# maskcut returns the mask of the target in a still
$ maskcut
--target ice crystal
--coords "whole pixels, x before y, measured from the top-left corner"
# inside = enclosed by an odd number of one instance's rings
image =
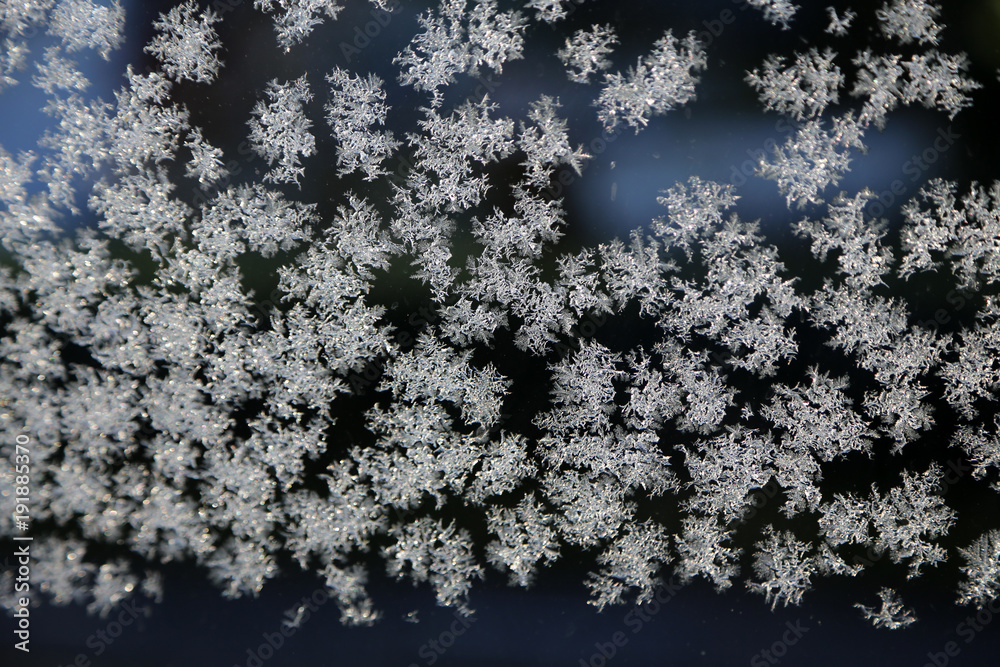
[[[941,11],[938,5],[921,0],[895,0],[891,4],[887,2],[876,13],[881,23],[882,29],[887,36],[894,37],[904,44],[915,41],[933,44],[937,44],[939,35],[942,29],[935,21]]]
[[[1000,592],[1000,531],[994,529],[981,536],[966,549],[958,549],[967,563],[961,568],[967,578],[959,587],[959,602],[965,604],[971,603],[980,608],[992,600],[995,600]]]
[[[399,145],[390,132],[369,129],[375,125],[384,125],[386,117],[385,93],[382,89],[383,82],[373,74],[366,78],[352,77],[350,73],[337,67],[327,78],[332,87],[331,102],[327,107],[327,119],[338,142],[338,156],[339,174],[343,175],[358,169],[364,170],[366,180],[372,180],[385,172],[379,164],[393,153]]]
[[[798,9],[796,5],[788,0],[747,0],[747,4],[763,12],[764,18],[775,25],[779,25],[786,30],[790,28],[790,23]]]
[[[286,52],[290,51],[293,46],[299,43],[312,32],[314,28],[323,21],[320,17],[324,14],[331,19],[336,19],[343,7],[334,0],[254,0],[255,7],[269,13],[276,15],[274,28],[277,34],[279,42]]]
[[[267,159],[270,165],[277,161],[279,165],[265,176],[265,180],[276,183],[287,182],[298,183],[304,172],[299,156],[308,157],[315,153],[315,139],[309,131],[312,123],[304,113],[303,106],[313,98],[305,75],[292,82],[280,83],[276,79],[269,82],[266,92],[271,101],[266,104],[260,101],[253,111],[254,118],[250,122],[251,131],[250,140],[254,150]]]
[[[598,116],[607,129],[613,129],[621,122],[625,122],[637,131],[647,125],[651,116],[662,114],[695,98],[696,73],[706,67],[706,54],[693,32],[680,42],[669,32],[655,43],[651,53],[642,59],[624,75],[618,73],[607,75],[597,104],[600,109]]]
[[[441,99],[440,87],[454,82],[457,74],[465,73],[478,75],[480,66],[484,65],[499,73],[504,62],[521,58],[524,41],[522,35],[526,26],[525,18],[517,11],[498,12],[495,0],[476,0],[472,9],[466,12],[467,0],[446,0],[438,11],[428,11],[418,19],[423,29],[393,62],[402,68],[400,82],[405,85],[412,85],[415,89],[433,92],[433,106],[439,106]]]
[[[90,49],[97,51],[103,59],[109,59],[111,51],[117,49],[124,39],[122,32],[125,20],[125,12],[120,3],[116,0],[110,6],[97,4],[89,0],[59,0],[52,13],[49,31],[60,39],[69,52]]]
[[[832,63],[837,54],[828,49],[822,55],[814,48],[807,53],[796,55],[795,63],[785,69],[783,59],[772,55],[765,63],[762,71],[755,69],[747,77],[748,83],[763,94],[762,100],[768,109],[775,109],[798,120],[802,120],[822,114],[827,106],[838,101],[838,92],[843,80],[840,69]]]
[[[222,47],[212,26],[221,19],[210,10],[203,12],[200,16],[196,16],[197,5],[191,1],[175,7],[152,25],[162,33],[155,36],[146,50],[155,55],[163,62],[164,70],[176,80],[189,79],[206,82],[213,80],[221,64],[215,52]]]
[[[849,9],[845,10],[842,16],[838,14],[834,7],[828,7],[827,10],[830,22],[825,32],[842,37],[847,35],[852,23],[857,17],[857,13]]]
[[[558,56],[567,69],[567,75],[571,81],[579,83],[588,83],[594,73],[608,69],[612,64],[607,57],[619,41],[612,28],[608,26],[594,26],[592,30],[579,30],[566,40],[564,47],[558,52]]]
[[[865,618],[871,621],[875,627],[894,629],[905,627],[916,621],[910,609],[904,607],[895,591],[889,588],[883,588],[878,592],[882,604],[880,609],[876,610],[860,604],[854,605],[864,613]]]
[[[803,124],[800,129],[781,146],[775,149],[772,156],[762,158],[757,174],[761,177],[776,181],[780,192],[784,194],[789,208],[794,202],[800,209],[808,203],[817,204],[821,202],[820,195],[831,185],[836,185],[848,173],[852,150],[864,150],[866,147],[862,140],[864,131],[852,114],[834,117],[828,130],[822,119],[812,119]]]

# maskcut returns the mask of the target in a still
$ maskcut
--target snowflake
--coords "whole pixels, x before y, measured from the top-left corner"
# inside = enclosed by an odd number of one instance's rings
[[[706,67],[706,54],[692,31],[681,43],[669,32],[656,42],[651,53],[642,59],[624,76],[619,73],[605,75],[604,86],[596,103],[600,110],[597,116],[608,130],[613,130],[623,121],[636,130],[646,126],[651,116],[663,114],[694,99],[697,79],[694,73]]]
[[[619,41],[613,29],[609,26],[595,25],[589,30],[579,30],[566,40],[564,47],[558,52],[558,56],[567,69],[567,75],[571,81],[584,84],[589,82],[591,77],[594,73],[608,69],[612,64],[607,57]]]
[[[313,125],[305,115],[303,106],[313,98],[304,75],[295,81],[282,84],[275,79],[269,82],[266,90],[270,103],[260,102],[255,106],[250,124],[251,129],[250,140],[254,150],[272,165],[277,162],[278,166],[268,172],[264,180],[275,183],[298,183],[304,172],[300,159],[315,154],[315,139],[308,129]]]
[[[160,19],[152,24],[160,32],[145,49],[149,53],[154,55],[161,61],[166,72],[177,81],[186,79],[201,82],[209,82],[214,79],[221,65],[216,53],[221,46],[213,26],[221,19],[209,9],[196,17],[197,6],[193,0],[189,0],[183,4],[176,6],[166,14],[161,14]]]

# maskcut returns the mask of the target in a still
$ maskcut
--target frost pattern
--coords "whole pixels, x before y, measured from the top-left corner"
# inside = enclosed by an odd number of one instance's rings
[[[776,148],[772,156],[763,157],[756,175],[776,181],[780,192],[785,195],[788,206],[796,205],[801,208],[808,204],[819,204],[822,200],[820,196],[830,185],[836,185],[848,173],[852,150],[862,150],[866,148],[863,142],[864,129],[851,114],[833,118],[828,129],[822,119],[814,119],[805,123],[781,146]]]
[[[417,90],[433,92],[432,106],[439,106],[441,102],[440,87],[454,82],[457,74],[467,73],[476,76],[483,65],[498,73],[505,62],[522,58],[526,20],[518,11],[498,12],[495,0],[474,0],[474,7],[467,12],[467,0],[444,0],[440,9],[422,14],[417,20],[423,29],[396,58],[393,62],[401,67],[400,83],[413,86]]]
[[[529,0],[525,6],[530,9],[534,9],[536,19],[548,23],[554,23],[564,18],[567,14],[567,9],[563,6],[568,0]]]
[[[324,14],[331,19],[336,19],[339,13],[344,8],[335,0],[254,0],[254,7],[268,13],[276,15],[274,28],[277,34],[279,44],[288,52],[295,45],[303,41],[321,21]]]
[[[772,55],[765,63],[762,71],[755,69],[747,77],[748,83],[763,94],[762,100],[768,109],[774,109],[801,121],[822,114],[827,106],[838,101],[838,95],[843,79],[840,68],[832,63],[837,54],[828,49],[822,54],[812,48],[807,54],[796,54],[795,63],[784,69],[784,59]]]
[[[857,17],[857,13],[849,9],[845,10],[843,15],[839,15],[834,7],[828,7],[827,10],[830,22],[826,30],[829,33],[839,37],[846,36],[853,22]]]
[[[85,49],[93,49],[106,60],[110,58],[110,52],[120,47],[124,38],[122,34],[125,20],[125,14],[120,2],[116,0],[109,6],[94,3],[92,0],[61,0],[53,10],[49,29],[51,33],[60,38],[67,51],[73,52]]]
[[[221,65],[215,52],[222,47],[212,26],[221,19],[209,9],[196,17],[197,5],[191,0],[172,9],[152,25],[161,31],[145,49],[149,52],[157,56],[163,64],[165,71],[176,80],[188,79],[203,82],[212,81]]]
[[[642,59],[624,75],[617,73],[605,76],[605,84],[596,103],[600,109],[598,116],[607,129],[614,129],[621,121],[638,130],[647,125],[651,116],[662,114],[694,99],[697,79],[694,73],[706,67],[706,54],[692,31],[681,43],[669,32],[656,42],[651,53]]]
[[[269,81],[266,93],[270,99],[269,103],[259,102],[253,111],[253,117],[250,122],[250,141],[255,151],[267,159],[269,164],[279,163],[264,177],[267,181],[275,183],[290,182],[298,183],[304,172],[300,162],[300,157],[309,157],[315,153],[315,139],[309,131],[312,123],[304,113],[304,105],[312,99],[309,85],[304,75],[293,82],[280,83],[276,80]]]
[[[387,113],[383,83],[377,76],[370,75],[366,78],[352,77],[350,73],[338,67],[326,78],[331,87],[331,102],[327,106],[327,120],[338,142],[338,173],[342,176],[358,169],[364,170],[366,181],[385,173],[380,164],[398,148],[399,144],[388,131],[371,130],[372,126],[384,125]]]
[[[871,127],[884,128],[896,108],[917,103],[950,119],[969,107],[977,89],[967,55],[947,52],[936,4],[897,0],[870,13],[887,39],[850,54],[812,48],[768,56],[744,75],[763,107],[793,122],[791,137],[760,157],[757,174],[802,211],[781,245],[763,225],[742,217],[737,186],[693,176],[661,187],[662,214],[623,237],[588,246],[562,244],[573,214],[554,185],[587,178],[599,144],[581,144],[560,99],[543,91],[524,100],[513,118],[508,95],[464,95],[468,77],[501,76],[505,64],[525,57],[532,29],[559,30],[572,5],[548,0],[521,3],[536,23],[492,0],[445,0],[418,17],[418,32],[394,59],[403,95],[428,95],[412,115],[392,79],[334,66],[323,111],[336,145],[336,175],[307,173],[304,160],[318,153],[308,75],[270,79],[249,116],[249,146],[270,168],[257,179],[174,94],[184,81],[215,84],[223,68],[216,26],[228,18],[186,0],[158,18],[147,46],[160,68],[141,73],[130,65],[110,102],[93,97],[73,55],[88,48],[106,60],[123,42],[124,13],[118,1],[40,0],[0,5],[0,86],[16,86],[37,29],[53,35],[29,72],[52,121],[34,149],[13,154],[0,147],[0,424],[34,439],[36,522],[34,580],[55,604],[76,603],[102,615],[131,595],[161,596],[160,574],[133,570],[133,559],[196,562],[226,596],[256,595],[289,559],[318,573],[348,624],[371,624],[380,614],[365,591],[369,565],[380,557],[390,575],[431,586],[439,603],[471,614],[475,583],[493,569],[525,588],[568,553],[593,558],[585,583],[594,606],[650,601],[665,570],[686,582],[702,577],[721,591],[742,584],[773,606],[800,604],[818,577],[857,577],[871,564],[855,556],[864,547],[914,580],[951,558],[962,562],[957,602],[982,607],[999,595],[1000,528],[990,525],[962,548],[945,541],[960,512],[949,505],[953,469],[1000,491],[1000,222],[1000,184],[930,179],[903,204],[895,226],[870,212],[878,196],[868,189],[838,190]],[[618,38],[608,24],[576,29],[547,63],[592,94],[605,134],[672,121],[661,116],[695,99],[711,50],[694,36],[665,35],[625,73],[605,73]],[[326,0],[258,0],[287,52],[342,8]],[[954,325],[920,319],[920,303],[899,288],[931,279],[955,288]],[[879,587],[880,608],[856,605],[877,628],[901,629],[917,618],[892,588]],[[842,467],[897,470],[839,491],[823,475]],[[797,8],[790,2],[751,1],[769,22],[788,30]],[[829,9],[828,33],[842,37],[864,14]],[[411,292],[401,297],[383,285],[391,273],[406,274]],[[64,232],[59,221],[82,218],[83,205],[97,222]],[[765,494],[782,517],[774,525],[757,511]],[[15,608],[11,577],[3,576],[0,602]],[[15,484],[11,467],[2,467],[0,486]],[[2,511],[13,514],[13,496],[0,494]],[[642,333],[623,345],[622,328]],[[398,115],[408,131],[389,130]]]
[[[881,600],[881,606],[878,610],[860,604],[854,605],[862,610],[866,619],[871,621],[875,627],[891,629],[896,629],[908,626],[916,621],[910,609],[904,607],[897,593],[889,588],[884,588],[879,591],[879,596]]]
[[[607,57],[619,41],[611,26],[595,26],[590,30],[579,30],[566,40],[564,47],[558,51],[558,56],[567,69],[567,75],[571,81],[579,83],[588,83],[594,73],[608,69],[612,64]]]
[[[921,0],[895,0],[891,4],[887,2],[876,13],[885,34],[896,39],[905,44],[915,41],[923,43],[937,44],[942,27],[935,22],[941,11],[939,5]]]
[[[959,602],[963,604],[974,604],[977,608],[981,608],[990,601],[995,600],[1000,593],[1000,531],[994,529],[981,536],[966,549],[958,549],[967,563],[961,568],[967,579],[959,586]]]
[[[798,6],[788,0],[747,0],[747,4],[759,10],[763,13],[765,19],[775,25],[779,25],[785,30],[790,29],[790,23],[798,10]]]

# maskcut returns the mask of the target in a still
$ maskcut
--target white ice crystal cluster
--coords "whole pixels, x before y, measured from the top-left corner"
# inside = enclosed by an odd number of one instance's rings
[[[664,573],[757,591],[771,605],[799,604],[821,577],[857,577],[881,553],[910,580],[949,565],[960,579],[957,602],[981,607],[1000,595],[1000,527],[995,516],[966,517],[948,504],[955,483],[984,494],[1000,490],[1000,302],[1000,185],[934,179],[912,194],[895,221],[872,216],[872,190],[838,190],[860,153],[898,108],[919,105],[949,120],[970,106],[977,89],[965,55],[951,49],[937,4],[898,0],[874,9],[829,8],[821,41],[747,65],[743,85],[765,113],[784,117],[794,132],[759,161],[757,174],[794,213],[791,256],[741,211],[736,186],[696,176],[663,185],[660,218],[634,221],[631,236],[583,247],[562,243],[575,222],[551,185],[583,178],[591,161],[569,119],[643,133],[694,101],[715,64],[711,47],[689,25],[663,26],[633,54],[618,54],[618,26],[586,23],[572,1],[443,0],[420,13],[414,37],[382,60],[397,73],[390,80],[346,63],[318,73],[293,57],[345,10],[331,0],[259,0],[239,6],[184,0],[152,22],[151,68],[128,66],[111,101],[94,97],[76,59],[109,56],[126,41],[123,5],[117,0],[29,0],[0,4],[0,87],[7,96],[32,85],[45,95],[49,126],[34,149],[12,154],[0,147],[0,479],[0,539],[15,535],[15,434],[31,438],[32,584],[56,603],[82,602],[102,614],[130,594],[160,594],[157,564],[194,561],[229,596],[256,595],[285,561],[319,573],[349,624],[373,622],[379,612],[364,590],[374,555],[392,576],[429,584],[440,603],[470,612],[475,580],[499,573],[525,588],[568,550],[593,557],[586,583],[595,605],[649,600]],[[274,23],[283,71],[249,96],[240,151],[260,168],[247,170],[183,102],[226,80],[226,65],[241,58],[216,31],[238,13]],[[592,96],[582,112],[548,93],[526,99],[517,112],[489,97],[451,94],[477,77],[500,76],[555,30],[547,63]],[[921,321],[903,286],[931,281],[953,289],[963,311],[950,328]],[[877,627],[904,627],[916,618],[896,588],[875,586],[882,608],[857,605]],[[795,28],[800,9],[788,2],[751,0],[776,35]],[[861,49],[844,41],[862,20],[878,23]],[[944,539],[959,520],[979,538],[957,546]],[[0,574],[0,603],[16,607],[10,573]],[[402,273],[417,302],[386,287]],[[374,0],[369,10],[394,18],[399,4]],[[634,339],[610,334],[612,321],[642,333]],[[846,466],[860,471],[853,486],[836,477]],[[797,272],[803,254],[823,279]]]

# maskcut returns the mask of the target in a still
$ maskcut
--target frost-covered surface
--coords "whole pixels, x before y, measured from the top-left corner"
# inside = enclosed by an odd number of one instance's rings
[[[346,66],[271,79],[242,119],[248,151],[267,161],[256,174],[239,166],[174,96],[181,86],[207,86],[226,76],[217,29],[227,18],[189,0],[160,16],[147,49],[159,65],[148,72],[129,67],[112,102],[93,97],[74,60],[88,50],[103,59],[123,43],[124,11],[118,2],[36,0],[0,6],[2,86],[35,86],[46,94],[50,128],[31,152],[0,152],[0,355],[0,420],[5,434],[29,434],[32,444],[33,584],[57,603],[82,602],[102,614],[130,594],[159,595],[158,563],[193,560],[229,596],[255,595],[286,561],[319,574],[349,623],[371,623],[379,613],[364,591],[373,554],[392,576],[430,584],[439,602],[468,612],[478,578],[499,574],[525,587],[566,551],[589,553],[594,571],[584,580],[595,605],[649,600],[664,573],[755,591],[771,606],[799,604],[821,577],[857,577],[883,555],[910,581],[948,564],[961,571],[957,602],[983,607],[1000,593],[998,517],[973,517],[965,526],[980,536],[957,546],[944,540],[963,516],[947,503],[955,483],[991,493],[1000,488],[1000,423],[996,418],[1000,369],[1000,185],[930,180],[908,200],[893,227],[871,214],[874,192],[837,190],[869,138],[901,107],[921,105],[950,120],[971,104],[978,87],[930,2],[893,2],[870,12],[881,28],[872,47],[844,53],[826,43],[768,57],[743,74],[763,113],[781,114],[795,133],[759,160],[757,177],[776,182],[775,200],[795,210],[794,237],[823,275],[820,281],[795,274],[756,221],[741,217],[736,187],[697,176],[663,186],[663,216],[635,222],[631,236],[578,249],[560,244],[572,221],[551,185],[569,173],[582,178],[590,161],[554,95],[541,94],[513,118],[486,95],[453,100],[447,88],[523,58],[526,39],[567,19],[571,3],[446,0],[420,14],[412,42],[384,59],[397,67],[396,82]],[[639,55],[615,56],[612,25],[570,30],[549,63],[583,85],[602,72],[587,113],[608,132],[643,131],[694,101],[713,63],[710,45],[665,25]],[[273,18],[279,49],[292,53],[342,7],[318,0],[260,0],[242,10]],[[952,329],[919,321],[903,287],[930,275],[953,287],[964,313]],[[897,590],[874,583],[861,613],[879,627],[906,627],[916,618]],[[824,474],[834,468],[876,466],[893,474],[848,487]],[[402,270],[424,301],[410,310],[380,285]],[[788,30],[798,9],[789,2],[752,2],[766,20]],[[829,9],[826,41],[847,35],[864,12]],[[6,518],[14,513],[14,466],[0,467],[0,505]],[[643,330],[642,343],[604,335],[602,325],[617,320]],[[253,292],[258,266],[274,276],[271,295]],[[388,90],[401,88],[421,109],[394,108]],[[64,233],[84,205],[97,223]],[[386,128],[393,115],[414,119],[404,137]],[[54,40],[31,61],[28,47],[40,32]],[[395,2],[373,2],[374,19],[391,17]],[[4,573],[2,603],[13,610],[12,578]],[[12,435],[0,443],[5,459],[14,461]],[[545,401],[519,400],[539,386]],[[0,536],[17,532],[5,517]]]
[[[619,40],[610,26],[597,25],[588,30],[579,30],[566,40],[564,47],[557,54],[567,68],[567,75],[570,80],[579,83],[588,83],[592,74],[610,68],[611,62],[607,57],[613,50]]]

